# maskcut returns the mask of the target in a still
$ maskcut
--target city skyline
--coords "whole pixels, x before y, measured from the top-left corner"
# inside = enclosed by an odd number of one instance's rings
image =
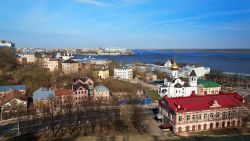
[[[97,0],[38,0],[34,1],[30,0],[26,0],[21,2],[17,0],[3,0],[0,9],[0,32],[1,30],[0,39],[10,40],[16,44],[16,47],[55,48],[96,48],[101,47],[135,48],[150,49],[156,48],[163,49],[192,49],[241,48],[250,49],[250,1],[220,0],[222,1],[210,0],[201,1],[185,0],[168,1],[158,0]]]

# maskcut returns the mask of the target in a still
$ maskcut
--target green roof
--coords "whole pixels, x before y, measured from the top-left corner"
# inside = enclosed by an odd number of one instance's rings
[[[197,83],[199,84],[197,85],[202,85],[206,88],[216,87],[220,87],[221,86],[217,83],[213,81],[202,79],[198,79]],[[188,78],[183,78],[184,81],[188,81]]]
[[[216,87],[220,87],[221,86],[217,83],[213,81],[206,80],[202,79],[198,79],[198,85],[202,85],[206,88]]]

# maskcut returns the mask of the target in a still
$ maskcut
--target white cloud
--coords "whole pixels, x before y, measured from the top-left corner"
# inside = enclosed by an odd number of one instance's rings
[[[75,0],[78,2],[82,3],[89,4],[97,6],[104,6],[105,4],[105,3],[98,0]]]
[[[172,25],[178,23],[188,23],[188,22],[202,19],[207,18],[222,16],[222,17],[225,16],[230,16],[240,14],[250,13],[250,10],[248,9],[243,9],[239,10],[223,11],[217,12],[213,12],[197,16],[193,16],[180,18],[164,20],[162,21],[154,22],[146,26],[166,25]]]
[[[96,6],[100,6],[111,7],[122,6],[135,5],[145,3],[149,1],[150,0],[105,0],[107,1],[103,0],[74,0],[81,3],[94,5]]]

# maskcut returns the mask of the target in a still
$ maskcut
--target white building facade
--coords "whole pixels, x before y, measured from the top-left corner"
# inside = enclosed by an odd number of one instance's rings
[[[175,61],[174,61],[171,67],[172,72],[171,73],[171,77],[169,78],[164,79],[164,84],[159,86],[158,90],[158,94],[162,97],[166,96],[169,97],[186,97],[191,95],[192,93],[195,94],[197,93],[197,76],[194,70],[190,73],[188,82],[185,82],[183,79],[179,78],[178,73],[179,68]]]
[[[123,66],[121,67],[116,67],[114,70],[114,76],[115,78],[128,79],[132,79],[133,75],[133,72],[132,67],[127,67]]]
[[[27,60],[27,63],[35,63],[36,59],[34,54],[25,54],[21,57],[24,58],[28,59]]]

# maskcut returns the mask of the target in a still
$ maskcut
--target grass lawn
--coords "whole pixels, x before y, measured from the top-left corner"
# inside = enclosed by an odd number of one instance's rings
[[[158,100],[160,97],[157,92],[157,91],[151,89],[146,87],[144,87],[144,89],[147,93],[147,96],[151,98],[153,100]]]

